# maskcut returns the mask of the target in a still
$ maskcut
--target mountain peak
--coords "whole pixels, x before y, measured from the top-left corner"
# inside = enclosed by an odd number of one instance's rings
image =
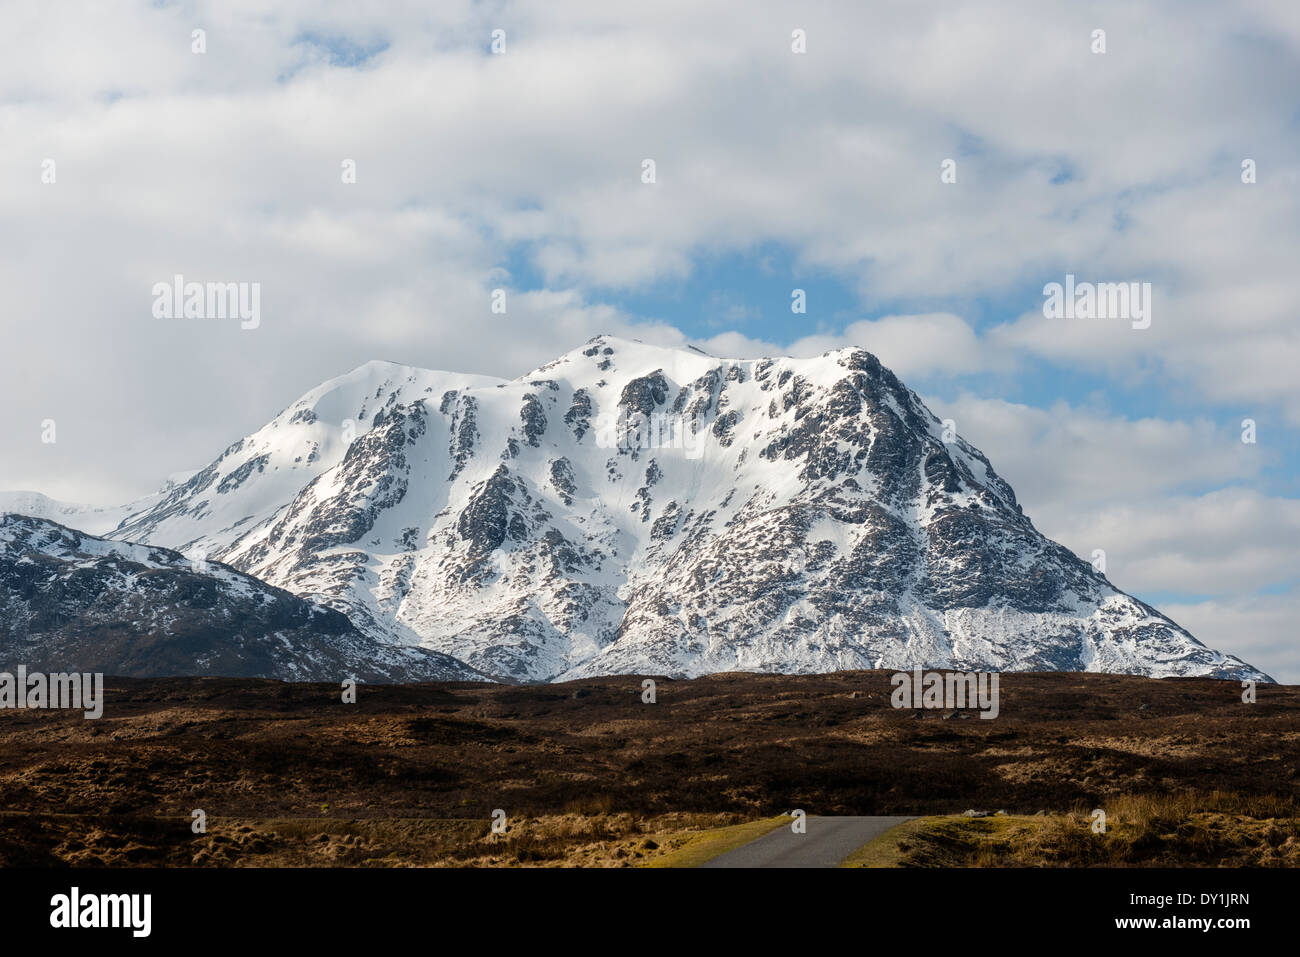
[[[123,540],[198,549],[275,586],[345,613],[368,638],[392,645],[420,644],[507,680],[541,680],[623,672],[689,675],[731,670],[807,672],[920,665],[978,670],[1077,670],[1268,679],[1250,665],[1208,650],[1178,625],[1120,591],[1083,560],[1039,534],[984,454],[944,428],[917,396],[865,349],[848,347],[809,358],[724,359],[691,348],[603,335],[510,382],[373,362],[321,385],[156,503],[130,516],[112,535]]]

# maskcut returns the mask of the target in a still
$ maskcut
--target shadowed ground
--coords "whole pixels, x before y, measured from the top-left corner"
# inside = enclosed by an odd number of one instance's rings
[[[536,845],[516,862],[552,860],[585,843],[613,842],[632,861],[652,856],[681,828],[720,827],[803,808],[810,816],[953,814],[971,808],[1027,815],[1096,807],[1120,795],[1193,791],[1300,797],[1300,688],[1260,685],[1256,704],[1243,704],[1237,682],[1052,673],[1002,675],[1000,717],[981,721],[974,712],[904,711],[890,707],[890,672],[854,672],[820,676],[724,675],[690,681],[658,680],[657,704],[643,704],[637,675],[542,686],[454,685],[362,686],[356,705],[341,704],[338,686],[223,679],[108,680],[104,718],[92,722],[70,712],[0,710],[0,863],[228,863],[273,858],[293,863],[359,863],[376,857],[414,863],[491,858],[488,827],[493,810],[504,809],[517,837],[528,831]],[[221,824],[209,835],[191,834],[187,822],[196,807]],[[376,822],[349,845],[338,831],[344,821]]]

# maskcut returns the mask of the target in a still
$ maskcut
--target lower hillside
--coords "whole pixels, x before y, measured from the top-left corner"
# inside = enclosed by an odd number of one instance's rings
[[[13,671],[21,664],[31,672],[96,672],[119,675],[152,676],[207,674],[268,677],[299,681],[391,681],[476,679],[483,676],[454,658],[425,649],[387,645],[358,630],[346,616],[216,562],[196,561],[169,549],[104,540],[39,518],[0,512],[0,670]]]

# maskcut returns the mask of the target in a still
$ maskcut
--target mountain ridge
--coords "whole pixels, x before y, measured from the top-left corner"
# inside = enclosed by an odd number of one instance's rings
[[[168,494],[125,519],[109,536],[202,552],[282,589],[345,613],[368,638],[387,645],[420,644],[507,680],[539,681],[631,672],[685,676],[731,670],[796,672],[923,665],[971,670],[1079,670],[1269,678],[1243,661],[1212,651],[1154,609],[1120,591],[1087,563],[1040,534],[984,454],[954,434],[869,351],[849,347],[811,358],[725,359],[694,350],[600,336],[514,380],[465,375],[372,360],[309,391]]]
[[[344,615],[291,594],[217,562],[191,560],[171,549],[107,540],[48,520],[0,511],[0,670],[11,671],[21,663],[33,672],[96,672],[125,677],[217,676],[276,678],[295,681],[487,680],[461,662],[428,650],[378,645],[359,632]]]

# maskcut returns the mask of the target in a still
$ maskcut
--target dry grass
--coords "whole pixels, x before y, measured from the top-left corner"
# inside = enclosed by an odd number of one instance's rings
[[[1206,793],[1185,792],[1165,795],[1120,795],[1103,802],[1106,830],[1093,832],[1093,809],[1082,803],[1068,812],[1030,816],[1011,815],[977,818],[951,816],[922,818],[868,846],[848,861],[845,866],[960,867],[1067,867],[1218,866],[1300,867],[1300,810],[1292,798],[1217,792]]]
[[[101,866],[448,867],[631,867],[653,862],[697,842],[700,837],[734,832],[735,816],[675,814],[646,819],[629,814],[563,814],[510,820],[504,834],[493,834],[489,822],[477,819],[395,819],[347,820],[320,818],[256,820],[209,818],[206,834],[192,834],[188,818],[134,818],[9,813],[0,816],[0,866]],[[770,826],[765,822],[741,824],[739,833],[757,835]]]
[[[683,845],[694,831],[765,819],[796,806],[816,815],[949,815],[970,808],[1005,809],[1019,821],[1050,809],[1014,839],[1015,855],[1048,863],[1291,861],[1295,801],[1300,798],[1300,687],[1260,686],[1258,704],[1245,705],[1235,682],[1058,673],[1002,675],[999,719],[891,709],[888,671],[801,676],[723,674],[689,681],[659,680],[657,704],[642,704],[639,675],[544,686],[424,685],[362,687],[356,705],[341,705],[337,686],[228,679],[107,680],[104,718],[93,722],[67,712],[24,709],[0,711],[0,864],[337,864],[351,866],[487,863],[495,866],[645,863]],[[950,844],[918,847],[912,863],[970,862],[969,836],[1009,825],[959,822]],[[1010,842],[990,832],[978,861],[996,866],[1009,852]],[[1107,808],[1112,829],[1098,841],[1083,824],[1092,807]],[[488,841],[491,813],[505,809],[514,827],[505,843]],[[209,841],[189,833],[189,813],[198,807],[210,816]],[[1152,808],[1130,795],[1170,795]]]
[[[658,857],[644,865],[649,867],[676,868],[694,868],[732,850],[747,844],[789,822],[790,818],[783,815],[704,832],[690,838],[676,850]]]
[[[900,866],[906,851],[912,847],[920,834],[933,826],[934,822],[945,819],[931,817],[914,819],[893,827],[853,853],[839,865],[844,868],[887,868]]]

